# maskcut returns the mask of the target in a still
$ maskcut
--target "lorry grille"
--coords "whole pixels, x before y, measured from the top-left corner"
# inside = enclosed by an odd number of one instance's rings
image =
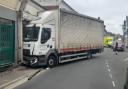
[[[30,50],[28,49],[23,49],[23,55],[30,55]]]

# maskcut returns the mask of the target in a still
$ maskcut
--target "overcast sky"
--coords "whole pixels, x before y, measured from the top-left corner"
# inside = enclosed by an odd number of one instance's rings
[[[101,20],[102,18],[105,22],[106,27],[107,31],[108,31],[118,34],[118,33],[122,34],[122,28],[121,24],[122,25],[124,20],[126,16],[127,14],[128,16],[128,0],[65,0],[68,4],[74,8],[77,12],[87,15],[94,17],[101,17]]]

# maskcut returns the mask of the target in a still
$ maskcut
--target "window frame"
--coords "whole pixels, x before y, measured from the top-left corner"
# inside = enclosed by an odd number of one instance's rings
[[[51,34],[53,33],[51,32],[51,28],[42,28],[42,32],[41,32],[41,42],[43,44],[50,40],[49,39],[51,38]],[[47,39],[46,39],[46,36],[45,33],[48,33],[49,34],[49,37],[47,37]],[[49,32],[49,33],[48,32]],[[44,35],[43,34],[44,34]],[[47,36],[48,36],[48,35]],[[44,39],[43,38],[44,38]],[[42,39],[43,39],[43,40]],[[44,41],[43,41],[44,40]]]

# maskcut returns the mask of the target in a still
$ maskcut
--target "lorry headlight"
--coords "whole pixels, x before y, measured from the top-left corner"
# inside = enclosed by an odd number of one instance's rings
[[[36,64],[38,62],[38,58],[36,57],[34,57],[33,60],[30,61],[31,65]]]

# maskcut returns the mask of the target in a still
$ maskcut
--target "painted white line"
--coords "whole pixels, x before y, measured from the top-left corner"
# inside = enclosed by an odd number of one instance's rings
[[[25,78],[23,75],[22,77],[20,77],[12,81],[7,83],[0,86],[0,89],[11,84],[16,82]]]
[[[110,68],[109,70],[108,68],[108,72],[111,72]]]
[[[109,60],[105,60],[105,62],[107,69],[109,73],[109,77],[113,80],[113,76],[112,76],[110,67],[108,61]],[[116,87],[115,83],[116,82],[112,81],[112,84],[114,88]],[[127,58],[127,60],[128,60],[128,59]]]
[[[115,83],[116,82],[112,81],[113,87],[115,87]]]
[[[24,83],[28,81],[29,77],[30,76],[27,76],[19,80],[15,81],[13,81],[15,82],[11,84],[6,86],[6,87],[3,88],[6,89],[13,89]],[[36,75],[34,76],[36,77],[41,74],[45,73],[47,70],[44,70],[40,72]]]
[[[28,81],[28,77],[27,77],[19,81],[17,81],[17,82],[6,87],[3,89],[13,89],[18,86]]]
[[[107,60],[106,59],[106,64],[108,72],[111,72],[111,70]]]
[[[49,67],[45,69],[47,70],[51,69],[49,68]]]
[[[124,61],[128,61],[128,58],[127,58],[125,59],[124,60]]]
[[[108,65],[108,60],[105,60],[105,64]]]
[[[107,60],[106,59],[105,63],[108,68],[109,68],[109,65]]]
[[[107,67],[109,70],[109,65],[107,63]]]
[[[40,75],[41,74],[45,73],[45,72],[49,70],[42,70],[44,71],[39,72],[35,77]]]

